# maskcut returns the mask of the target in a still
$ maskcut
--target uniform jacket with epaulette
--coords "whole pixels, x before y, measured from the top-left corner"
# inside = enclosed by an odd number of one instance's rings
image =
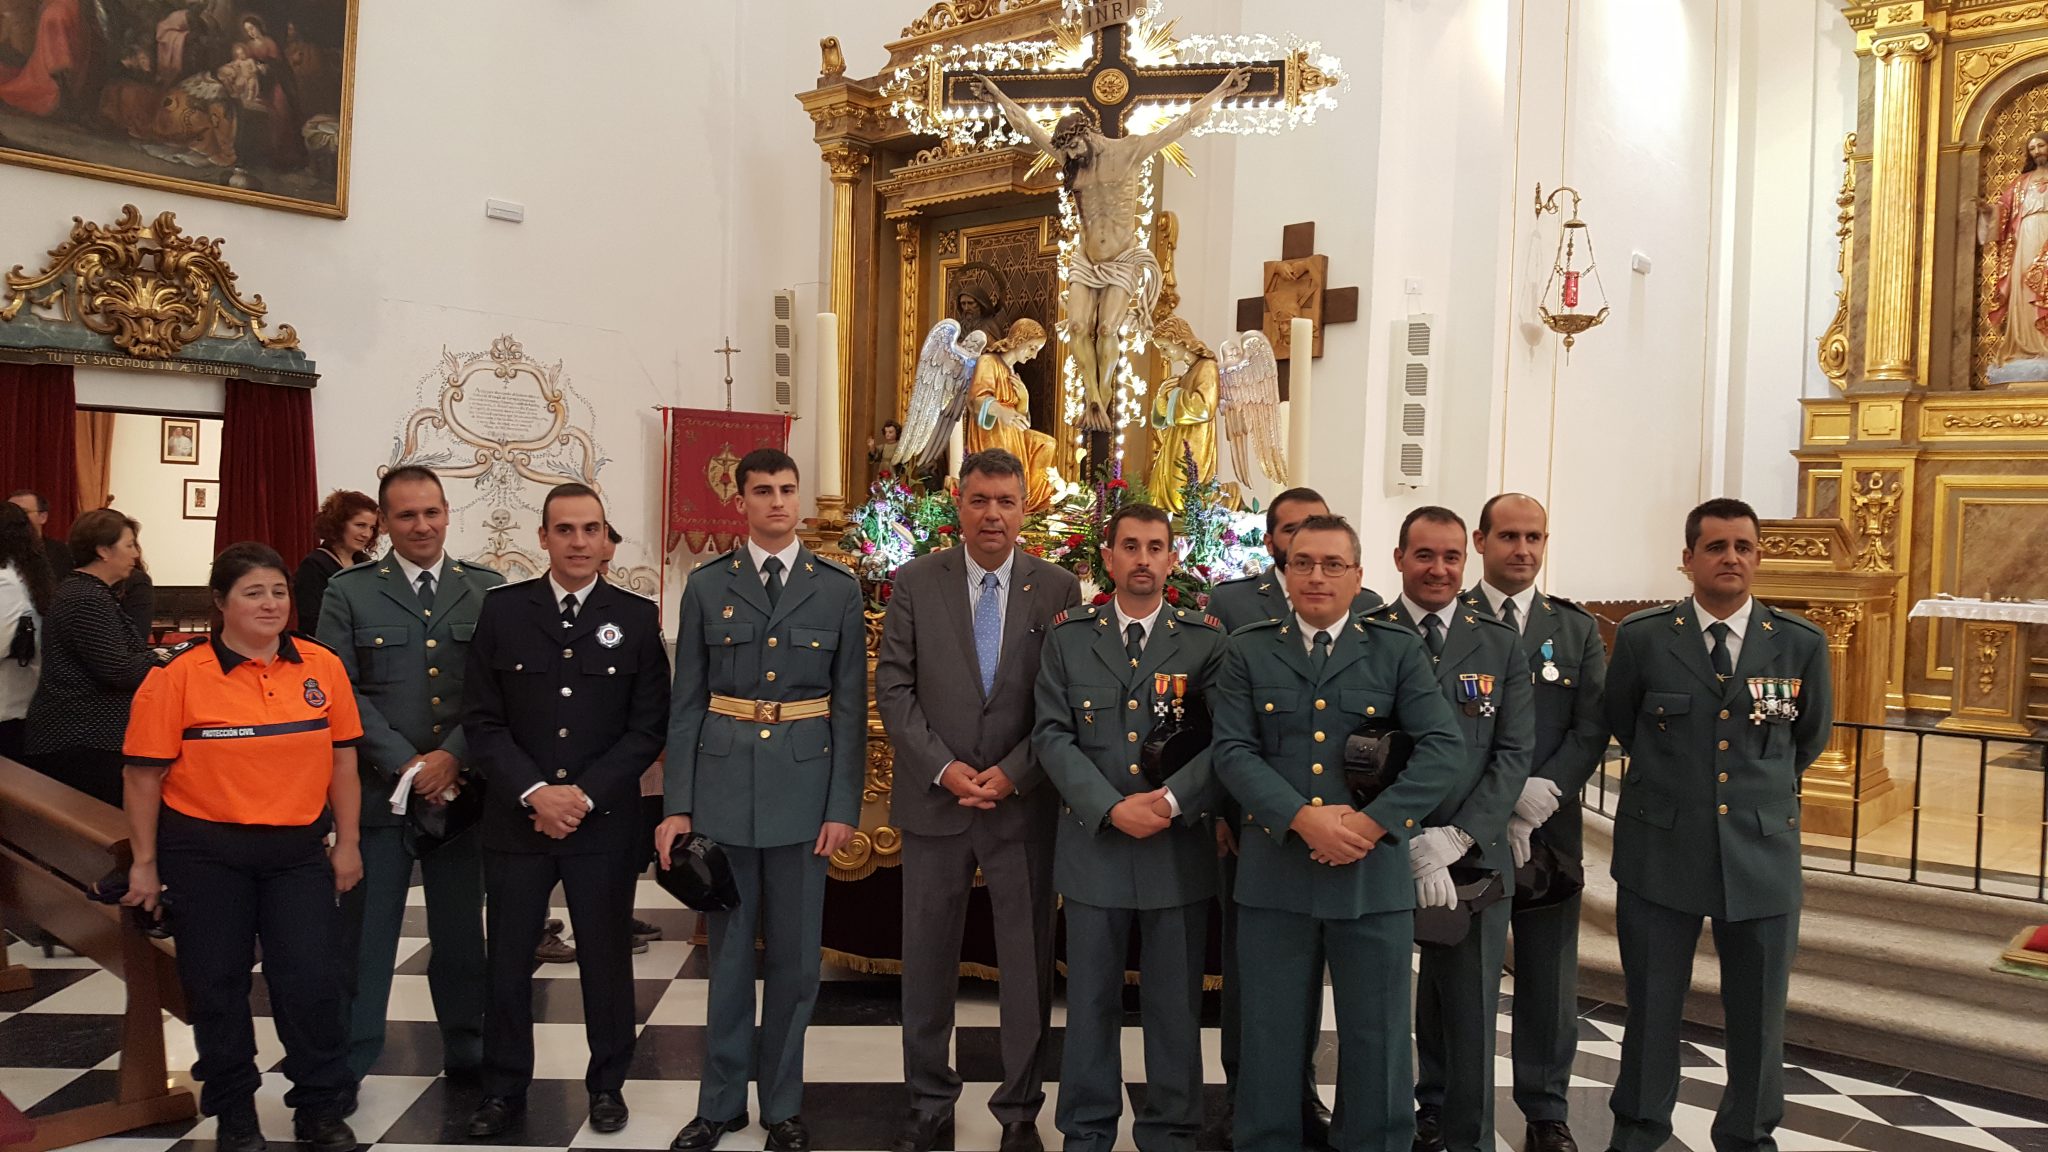
[[[867,684],[862,592],[855,574],[800,547],[773,608],[749,548],[745,545],[703,563],[691,573],[681,602],[665,776],[665,810],[691,816],[693,829],[722,844],[760,848],[812,842],[824,821],[859,825],[865,757]],[[792,702],[830,698],[830,715],[767,723],[708,712],[712,694],[753,701]]]
[[[1214,771],[1241,806],[1240,861],[1234,896],[1238,903],[1334,920],[1414,909],[1407,840],[1445,796],[1463,785],[1466,759],[1453,711],[1438,688],[1422,643],[1411,631],[1353,615],[1334,629],[1332,652],[1320,672],[1316,671],[1293,617],[1259,621],[1231,633],[1214,694]],[[1301,807],[1352,803],[1342,770],[1345,738],[1367,720],[1391,719],[1416,740],[1402,776],[1365,810],[1390,836],[1357,863],[1334,867],[1313,862],[1308,844],[1289,827]]]
[[[505,583],[503,576],[487,567],[446,557],[431,609],[424,609],[393,555],[345,569],[330,579],[319,613],[318,638],[340,656],[355,690],[365,733],[359,748],[358,769],[363,788],[360,823],[373,826],[398,824],[402,819],[390,811],[389,798],[407,765],[423,753],[439,749],[459,760],[466,775],[473,768],[461,718],[468,651],[486,592]]]
[[[1606,711],[1614,733],[1631,756],[1616,812],[1612,873],[1617,882],[1653,902],[1686,913],[1738,921],[1787,914],[1801,904],[1800,775],[1826,747],[1832,726],[1831,671],[1826,636],[1804,617],[1755,601],[1733,674],[1726,682],[1718,681],[1692,599],[1632,614],[1620,625],[1607,678]],[[1797,718],[1788,723],[1753,722],[1752,680],[1798,680]]]
[[[1164,782],[1181,808],[1173,826],[1148,838],[1134,839],[1109,822],[1109,810],[1125,797],[1152,790],[1140,767],[1141,750],[1157,724],[1156,673],[1181,674],[1189,677],[1183,707],[1213,707],[1212,688],[1226,641],[1220,622],[1199,612],[1162,605],[1136,666],[1127,655],[1114,603],[1071,608],[1056,618],[1042,649],[1036,695],[1035,754],[1063,798],[1055,851],[1055,886],[1065,898],[1100,907],[1164,909],[1204,900],[1216,892],[1215,843],[1206,826],[1216,795],[1210,750],[1204,750]]]

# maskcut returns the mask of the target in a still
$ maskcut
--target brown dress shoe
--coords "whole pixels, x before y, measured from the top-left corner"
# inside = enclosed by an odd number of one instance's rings
[[[562,964],[575,962],[577,954],[575,947],[563,941],[559,934],[549,933],[536,949],[535,958],[537,962]]]

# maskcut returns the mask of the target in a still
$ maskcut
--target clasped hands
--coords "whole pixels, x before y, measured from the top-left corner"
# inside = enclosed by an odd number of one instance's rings
[[[672,850],[676,843],[690,835],[693,830],[693,821],[691,815],[679,814],[666,817],[656,828],[654,834],[654,847],[662,868],[670,868]],[[858,831],[852,824],[830,821],[822,823],[814,848],[814,855],[829,858],[845,847]]]
[[[1000,766],[993,766],[978,771],[958,760],[948,763],[939,780],[939,784],[957,797],[961,806],[992,810],[998,801],[1015,794],[1015,785]]]
[[[558,840],[565,839],[578,828],[583,820],[593,810],[586,794],[575,785],[545,785],[527,795],[526,802],[531,811],[530,818],[536,830],[549,837]]]
[[[1553,781],[1539,777],[1531,777],[1525,784],[1508,824],[1507,831],[1514,866],[1518,868],[1527,864],[1531,855],[1531,834],[1555,814],[1560,805],[1561,790]]]
[[[1167,789],[1163,786],[1150,791],[1127,795],[1109,810],[1108,819],[1114,827],[1135,839],[1146,839],[1168,829],[1172,821],[1172,809],[1167,796]]]
[[[1362,859],[1387,835],[1385,828],[1370,816],[1346,804],[1302,806],[1289,825],[1310,847],[1312,860],[1332,866],[1350,864]]]

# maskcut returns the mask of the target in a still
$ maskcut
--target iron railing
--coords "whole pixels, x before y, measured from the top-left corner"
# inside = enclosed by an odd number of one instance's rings
[[[1850,831],[1847,837],[1807,832],[1802,843],[1805,868],[2048,902],[2048,738],[1986,736],[1919,726],[1836,721],[1836,734],[1852,733]],[[1884,762],[1894,789],[1908,789],[1911,806],[1873,827],[1864,812],[1866,749],[1872,741],[1882,742]],[[1628,759],[1617,745],[1610,745],[1605,763],[1581,792],[1582,804],[1612,818]]]

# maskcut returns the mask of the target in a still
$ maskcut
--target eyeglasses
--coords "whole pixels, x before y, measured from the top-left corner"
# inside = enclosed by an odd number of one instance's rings
[[[1358,565],[1335,559],[1327,559],[1319,562],[1303,557],[1297,557],[1289,560],[1286,567],[1290,575],[1305,577],[1311,575],[1319,569],[1325,577],[1336,578],[1341,577],[1349,571],[1356,569]]]

